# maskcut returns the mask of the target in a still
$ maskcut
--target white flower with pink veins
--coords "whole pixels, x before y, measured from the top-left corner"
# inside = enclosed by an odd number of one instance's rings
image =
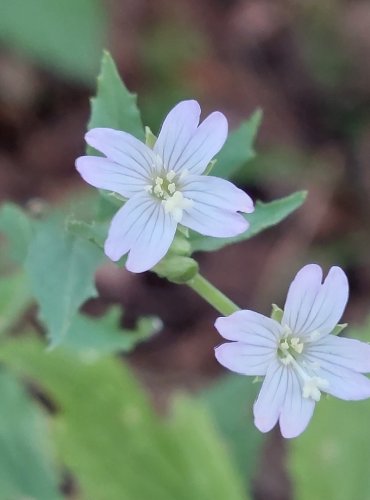
[[[361,373],[370,373],[370,345],[353,339],[339,337],[331,334],[341,317],[348,299],[348,279],[340,267],[332,267],[322,284],[322,269],[318,265],[312,264],[304,267],[299,271],[290,286],[281,322],[248,310],[238,311],[227,317],[218,318],[215,325],[220,334],[226,339],[234,342],[221,344],[215,351],[217,360],[224,366],[235,372],[247,375],[264,376],[264,380],[258,397],[254,405],[255,424],[260,431],[269,432],[279,420],[282,435],[287,438],[295,437],[304,431],[323,392],[344,400],[362,400],[370,397],[370,380]]]
[[[219,237],[232,237],[245,231],[248,227],[248,222],[239,212],[251,213],[255,209],[249,196],[230,182],[220,178],[203,175],[212,158],[220,151],[227,137],[228,125],[225,116],[219,112],[213,112],[199,126],[200,106],[195,100],[182,101],[172,109],[165,119],[157,140],[152,149],[128,133],[106,128],[96,128],[89,131],[85,137],[88,144],[105,155],[105,157],[83,156],[76,160],[76,168],[84,180],[95,187],[118,193],[128,200],[113,218],[105,245],[105,254],[115,262],[129,252],[126,267],[133,272],[142,272],[150,269],[165,256],[174,238],[178,224],[208,236]]]

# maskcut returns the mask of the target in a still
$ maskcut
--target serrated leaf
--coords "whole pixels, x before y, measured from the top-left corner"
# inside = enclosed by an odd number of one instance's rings
[[[122,310],[118,307],[114,307],[103,316],[96,318],[89,317],[79,314],[74,318],[68,331],[60,343],[63,348],[69,348],[79,352],[85,352],[92,356],[98,356],[118,352],[130,352],[137,344],[146,340],[159,331],[161,324],[160,320],[156,318],[140,318],[135,329],[122,329],[119,324],[122,316]]]
[[[69,329],[73,318],[79,308],[87,299],[96,295],[94,280],[95,271],[102,259],[102,252],[89,242],[69,234],[53,219],[42,224],[30,244],[27,258],[25,264],[33,293],[39,304],[41,320],[47,325],[48,335],[52,345],[58,344]]]
[[[217,161],[212,170],[212,175],[228,179],[235,175],[244,164],[255,156],[253,145],[262,120],[262,114],[261,110],[256,110],[248,120],[243,122],[238,128],[230,133],[224,146],[217,156]]]
[[[98,0],[34,0],[30,1],[16,0],[11,0],[2,5],[0,20],[0,38],[3,43],[32,58],[39,63],[65,76],[84,81],[91,82],[98,69],[99,63],[99,55],[102,49],[106,20],[104,8]]]
[[[10,329],[14,323],[18,321],[20,317],[31,303],[32,298],[27,277],[24,272],[17,272],[10,275],[0,278],[0,335],[2,335]]]
[[[145,135],[139,111],[137,105],[137,95],[130,93],[119,76],[116,66],[110,54],[105,51],[102,58],[101,69],[98,79],[97,94],[91,101],[91,114],[88,126],[89,130],[96,127],[107,127],[127,132],[144,141]]]
[[[17,263],[22,263],[26,256],[28,250],[28,246],[32,236],[35,222],[31,220],[27,214],[20,208],[16,205],[11,203],[6,203],[0,207],[0,233],[4,234],[8,242],[9,248],[9,255],[11,259]]]
[[[255,210],[252,214],[244,215],[251,225],[246,232],[231,238],[219,238],[207,237],[196,233],[192,233],[191,238],[191,244],[194,251],[214,251],[222,248],[228,245],[246,240],[258,234],[264,230],[277,224],[283,220],[303,204],[307,195],[307,191],[300,191],[283,198],[268,203],[256,202]]]
[[[23,499],[54,500],[62,498],[58,491],[58,480],[55,468],[53,466],[53,457],[51,451],[50,437],[45,417],[39,407],[34,403],[14,377],[8,373],[0,371],[0,478],[1,498],[9,500]]]
[[[243,488],[209,416],[190,401],[184,406],[177,406],[173,417],[164,422],[152,411],[144,394],[128,370],[118,359],[104,358],[93,360],[88,356],[75,354],[60,348],[45,354],[42,344],[32,339],[25,342],[8,342],[0,351],[0,358],[17,373],[35,380],[60,411],[54,418],[53,430],[60,458],[75,477],[82,497],[97,500],[115,499],[166,500],[243,500]]]

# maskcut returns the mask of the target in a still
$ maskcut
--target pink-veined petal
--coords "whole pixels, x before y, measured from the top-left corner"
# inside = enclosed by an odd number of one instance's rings
[[[362,341],[332,335],[328,335],[323,338],[311,343],[307,343],[305,347],[306,352],[317,360],[319,364],[324,360],[330,363],[347,368],[354,371],[366,373],[370,372],[370,345]]]
[[[211,207],[223,209],[230,211],[239,211],[249,213],[254,212],[254,205],[252,200],[245,192],[238,188],[232,183],[226,180],[219,178],[210,176],[190,175],[184,178],[181,188],[181,191],[185,197],[197,202],[209,205]]]
[[[105,243],[105,254],[114,261],[118,260],[126,253],[130,251],[126,264],[127,269],[133,272],[142,272],[151,269],[166,253],[173,240],[177,224],[170,215],[165,213],[163,205],[145,192],[132,198],[119,210],[112,220],[107,239]]]
[[[230,370],[245,375],[265,375],[269,365],[276,355],[276,351],[266,346],[246,344],[241,342],[233,342],[229,343],[225,343],[215,348],[215,356],[219,363]]]
[[[304,267],[299,271],[290,286],[284,309],[282,324],[287,324],[296,335],[307,335],[315,331],[323,335],[329,334],[334,328],[339,321],[342,315],[348,299],[348,281],[346,276],[342,269],[335,266],[331,268],[323,284],[321,283],[322,279],[322,271],[319,265],[312,264]]]
[[[218,208],[209,205],[199,200],[200,201],[195,201],[191,207],[184,210],[181,222],[182,225],[199,233],[204,235],[216,237],[230,237],[235,236],[244,232],[248,229],[249,225],[247,221],[241,214]]]
[[[303,389],[301,381],[292,367],[287,369],[287,384],[286,393],[279,420],[282,436],[286,438],[294,438],[303,432],[307,426],[312,416],[315,406],[315,401],[310,398],[303,398],[302,393]]]
[[[92,147],[106,155],[107,158],[129,169],[145,178],[149,179],[152,174],[155,161],[155,156],[152,150],[143,143],[130,134],[125,132],[107,128],[94,128],[87,132],[85,136],[86,142]]]
[[[201,112],[198,102],[194,100],[187,100],[179,103],[170,111],[164,121],[157,140],[154,147],[154,151],[163,159],[164,165],[167,170],[176,170],[176,166],[181,156],[185,150],[196,130],[199,123],[200,112]]]
[[[188,171],[192,174],[202,174],[209,163],[220,150],[224,144],[226,140],[228,132],[228,123],[226,117],[220,112],[213,112],[202,122],[192,137],[176,163],[172,169],[178,172],[182,170]]]
[[[131,247],[126,264],[126,267],[129,271],[139,273],[150,269],[156,265],[166,254],[174,238],[176,231],[177,223],[171,215],[165,212],[162,203],[156,203],[154,210],[146,222],[136,240]]]
[[[316,357],[309,354],[305,354],[304,359],[310,363],[316,364],[319,363],[319,376],[328,381],[328,387],[324,389],[327,393],[344,400],[360,400],[370,398],[370,381],[366,376],[342,366],[324,360],[318,359]]]
[[[81,156],[76,161],[76,168],[84,180],[91,185],[97,188],[112,191],[118,193],[124,197],[129,198],[135,194],[143,191],[148,184],[148,180],[143,176],[132,169],[116,163],[103,157],[87,156]]]
[[[287,390],[287,368],[276,359],[269,365],[269,366],[259,394],[254,406],[254,421],[257,428],[262,432],[267,432],[271,430],[278,421]]]
[[[267,347],[276,351],[279,337],[282,329],[279,323],[274,320],[256,312],[249,310],[240,310],[226,317],[220,317],[215,321],[215,326],[221,336],[228,340],[237,341],[242,342],[246,344]]]
[[[124,205],[115,215],[112,220],[110,226],[107,240],[105,242],[105,253],[112,261],[118,261],[122,256],[128,252],[140,234],[143,228],[154,211],[157,203],[148,193],[143,193],[130,198]]]

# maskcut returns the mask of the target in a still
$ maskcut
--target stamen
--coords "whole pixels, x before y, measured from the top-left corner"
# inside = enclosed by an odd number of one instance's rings
[[[176,172],[173,170],[172,170],[168,172],[166,176],[166,179],[171,183],[175,177],[176,176]]]
[[[289,350],[289,344],[286,339],[284,341],[280,343],[280,348],[285,351],[285,350]]]
[[[168,186],[168,191],[171,195],[172,194],[176,191],[176,187],[175,183],[170,183]]]
[[[297,372],[304,384],[302,390],[302,396],[305,398],[310,398],[315,401],[319,401],[321,396],[321,390],[324,390],[328,388],[329,384],[327,380],[320,377],[314,376],[313,377],[306,373],[302,367],[294,358],[291,354],[287,353],[285,358],[281,358],[281,362],[286,366],[291,363]]]
[[[298,354],[302,353],[304,345],[300,340],[298,337],[292,337],[291,340],[291,346]]]

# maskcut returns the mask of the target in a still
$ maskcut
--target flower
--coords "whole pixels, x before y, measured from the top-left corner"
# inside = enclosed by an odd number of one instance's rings
[[[106,157],[84,156],[77,159],[76,168],[84,180],[95,187],[115,192],[128,200],[112,219],[104,251],[111,260],[116,261],[129,251],[126,267],[133,272],[142,272],[150,269],[164,257],[173,241],[178,224],[208,236],[229,237],[242,233],[248,228],[248,223],[238,211],[249,213],[254,210],[253,203],[248,195],[224,179],[202,175],[213,157],[219,152],[227,137],[228,124],[224,114],[214,111],[199,126],[200,106],[195,100],[179,102],[166,116],[153,150],[128,133],[107,128],[95,128],[86,133],[85,139],[90,146],[103,153]]]
[[[269,432],[279,420],[282,435],[287,438],[295,437],[304,431],[312,416],[315,405],[323,392],[345,400],[360,400],[370,397],[370,380],[361,373],[370,372],[370,345],[353,339],[341,338],[331,334],[342,315],[348,299],[348,281],[342,268],[332,266],[323,284],[321,267],[312,263],[304,267],[298,272],[289,289],[281,322],[249,310],[238,311],[227,317],[218,318],[215,325],[220,334],[226,339],[234,342],[221,344],[215,351],[217,360],[224,366],[233,371],[238,373],[265,377],[258,397],[254,405],[255,424],[260,431]]]

